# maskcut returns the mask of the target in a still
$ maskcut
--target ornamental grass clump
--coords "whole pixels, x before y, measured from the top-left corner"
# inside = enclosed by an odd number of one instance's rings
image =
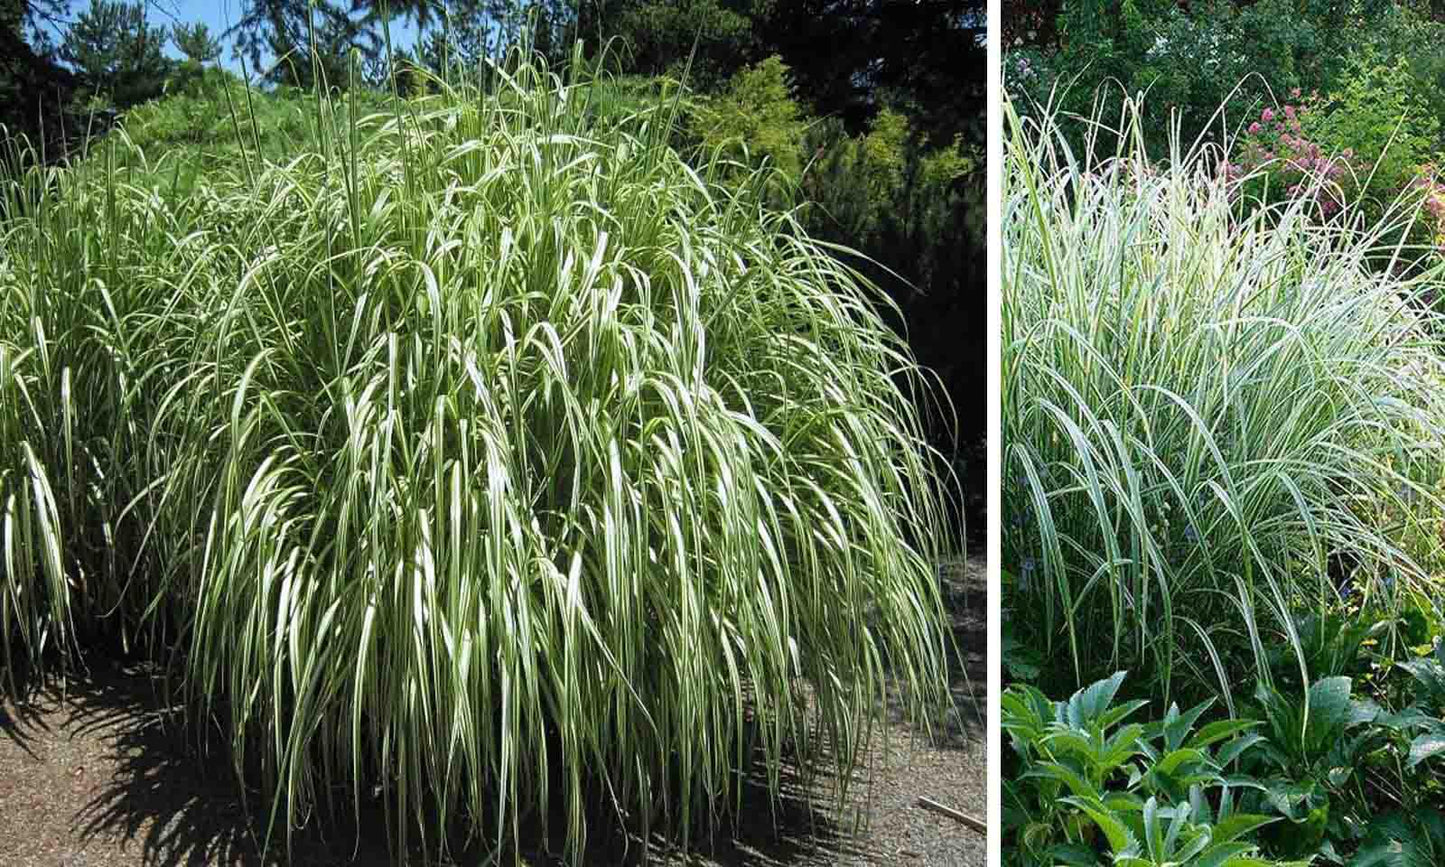
[[[686,835],[737,811],[745,771],[759,756],[775,797],[785,753],[850,770],[890,677],[899,677],[916,712],[945,701],[947,638],[934,568],[958,536],[944,526],[949,484],[921,431],[922,372],[877,312],[884,298],[800,230],[792,215],[759,205],[767,176],[742,184],[716,160],[695,170],[666,145],[673,106],[597,120],[584,82],[567,82],[528,62],[512,62],[487,94],[461,85],[362,117],[317,96],[316,136],[282,163],[245,159],[201,177],[185,199],[165,200],[163,186],[98,175],[99,197],[61,196],[55,208],[86,230],[66,266],[88,280],[111,257],[105,284],[131,287],[118,313],[87,295],[96,325],[77,338],[132,364],[88,386],[134,397],[124,413],[98,418],[93,436],[131,427],[114,483],[142,530],[125,563],[146,562],[119,612],[79,603],[63,550],[78,533],[35,534],[21,545],[31,559],[61,547],[60,570],[6,567],[5,588],[46,605],[5,609],[6,627],[26,638],[77,616],[132,617],[134,628],[168,624],[193,719],[216,722],[232,744],[235,769],[259,768],[275,792],[274,828],[295,828],[315,806],[354,807],[381,791],[400,847],[443,847],[456,833],[506,845],[526,818],[560,808],[573,857],[597,808],[636,830],[661,825]],[[57,280],[11,242],[0,253],[4,292],[42,298]],[[34,420],[13,421],[54,456],[67,440],[58,424],[75,390],[49,386]],[[5,491],[40,490],[26,451],[5,439]],[[101,221],[106,196],[127,212],[161,201],[166,212],[148,220]],[[0,338],[28,349],[24,310],[6,316]],[[58,500],[66,494],[56,466],[41,466]]]
[[[0,665],[0,681],[17,690],[17,672],[38,672],[52,653],[73,654],[82,642],[102,641],[123,652],[150,646],[168,634],[170,605],[151,607],[147,570],[142,568],[147,527],[144,491],[151,481],[146,423],[155,404],[150,395],[177,374],[182,359],[168,358],[148,336],[161,319],[181,308],[153,264],[167,257],[183,230],[174,207],[157,196],[125,184],[115,175],[113,148],[74,168],[42,168],[40,157],[13,139],[5,144],[9,167],[31,166],[0,177]]]
[[[1221,154],[1203,146],[1151,164],[1135,133],[1122,136],[1132,144],[1114,155],[1070,152],[1053,121],[1023,122],[1010,109],[1003,197],[1003,433],[1005,569],[1017,577],[1010,602],[1017,630],[1050,656],[1045,669],[1079,685],[1123,667],[1142,675],[1153,693],[1215,692],[1232,702],[1232,686],[1270,679],[1264,647],[1297,644],[1292,615],[1302,609],[1322,609],[1361,588],[1366,603],[1393,607],[1404,590],[1437,591],[1436,582],[1402,552],[1399,541],[1441,508],[1426,481],[1439,463],[1445,410],[1438,322],[1417,298],[1438,275],[1405,281],[1369,269],[1370,258],[1390,254],[1413,210],[1371,227],[1347,214],[1324,226],[1311,218],[1312,197],[1242,209],[1233,194],[1251,178],[1226,179]],[[1137,129],[1137,108],[1128,109],[1120,129]]]

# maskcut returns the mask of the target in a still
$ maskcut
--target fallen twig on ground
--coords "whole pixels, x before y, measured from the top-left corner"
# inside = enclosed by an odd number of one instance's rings
[[[981,834],[987,835],[987,828],[984,822],[957,810],[925,797],[921,796],[917,800],[917,805],[928,810],[953,819],[976,831]]]

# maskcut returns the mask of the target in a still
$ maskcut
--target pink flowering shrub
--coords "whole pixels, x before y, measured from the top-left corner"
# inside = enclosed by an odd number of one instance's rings
[[[1243,180],[1236,189],[1246,207],[1304,196],[1314,202],[1313,215],[1327,221],[1348,208],[1351,219],[1358,217],[1368,226],[1376,226],[1383,220],[1400,221],[1418,206],[1418,215],[1405,242],[1410,250],[1444,252],[1445,178],[1426,165],[1438,150],[1441,128],[1404,63],[1366,52],[1350,62],[1348,73],[1329,95],[1292,90],[1282,104],[1265,108],[1248,121],[1225,166],[1233,180]],[[1403,267],[1401,261],[1391,257],[1391,267]],[[1419,258],[1407,251],[1406,260]]]
[[[1428,235],[1429,250],[1420,259],[1418,263],[1427,266],[1445,261],[1445,170],[1433,164],[1426,164],[1422,166],[1412,185],[1422,196],[1419,224],[1422,233]],[[1438,310],[1445,310],[1445,294],[1437,282],[1434,288],[1428,289],[1424,297],[1428,304]]]
[[[1445,256],[1445,171],[1432,164],[1422,165],[1414,184],[1423,196],[1422,216],[1432,236],[1432,240],[1439,254]]]
[[[1291,101],[1276,109],[1266,106],[1246,128],[1224,168],[1230,180],[1243,182],[1236,191],[1247,202],[1263,204],[1306,196],[1314,202],[1314,216],[1327,220],[1339,213],[1348,199],[1356,173],[1369,168],[1348,148],[1336,154],[1309,136],[1305,123],[1319,108],[1321,100],[1317,93],[1305,95],[1297,88],[1290,92]]]

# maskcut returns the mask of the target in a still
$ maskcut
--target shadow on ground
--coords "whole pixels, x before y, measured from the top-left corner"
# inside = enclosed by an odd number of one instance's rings
[[[946,609],[951,619],[953,640],[957,655],[950,669],[950,690],[956,706],[953,727],[954,740],[983,737],[986,722],[987,680],[987,569],[981,557],[941,569],[941,589]]]
[[[334,864],[381,865],[394,863],[385,834],[386,818],[378,805],[358,823],[346,816],[311,823],[294,835],[289,862],[283,839],[262,858],[267,811],[260,797],[243,798],[223,749],[195,746],[196,737],[165,702],[162,677],[146,667],[117,665],[92,669],[85,677],[45,685],[26,704],[0,703],[0,803],[7,805],[0,820],[0,863],[172,867],[207,865],[327,867]],[[661,838],[644,842],[594,830],[581,863],[624,864],[651,862],[739,867],[837,863],[866,856],[823,806],[808,803],[802,782],[786,778],[775,820],[760,780],[751,782],[735,832],[693,845],[693,854],[683,855]],[[529,866],[564,864],[560,842],[533,831],[526,835],[522,852],[505,852],[497,862],[509,865],[516,854]],[[405,862],[411,865],[486,864],[494,858],[475,845],[444,862],[412,852]],[[590,829],[611,827],[607,816],[589,817]],[[560,816],[550,823],[553,829],[566,828]]]
[[[892,726],[907,731],[932,747],[940,749],[973,750],[985,737],[987,686],[987,572],[983,559],[976,558],[947,563],[939,569],[939,589],[955,651],[950,658],[948,669],[950,706],[926,708],[923,719],[916,717],[909,706],[908,693],[898,684],[887,695],[887,718]]]

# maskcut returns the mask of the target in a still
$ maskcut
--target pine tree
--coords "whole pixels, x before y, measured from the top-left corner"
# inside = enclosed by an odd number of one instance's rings
[[[144,4],[112,0],[92,0],[92,5],[66,30],[59,55],[76,70],[82,85],[81,95],[99,99],[121,109],[150,99],[162,92],[166,78],[172,69],[172,62],[162,53],[168,36],[164,26],[153,26],[147,21]]]
[[[70,100],[75,84],[74,76],[57,62],[44,25],[50,22],[62,20],[68,7],[68,0],[0,0],[0,139],[21,135],[51,160],[63,155],[64,127],[61,109]]]
[[[221,55],[221,44],[211,36],[206,24],[200,22],[192,24],[178,23],[173,29],[173,39],[176,47],[185,57],[186,61],[201,66],[216,60]]]

